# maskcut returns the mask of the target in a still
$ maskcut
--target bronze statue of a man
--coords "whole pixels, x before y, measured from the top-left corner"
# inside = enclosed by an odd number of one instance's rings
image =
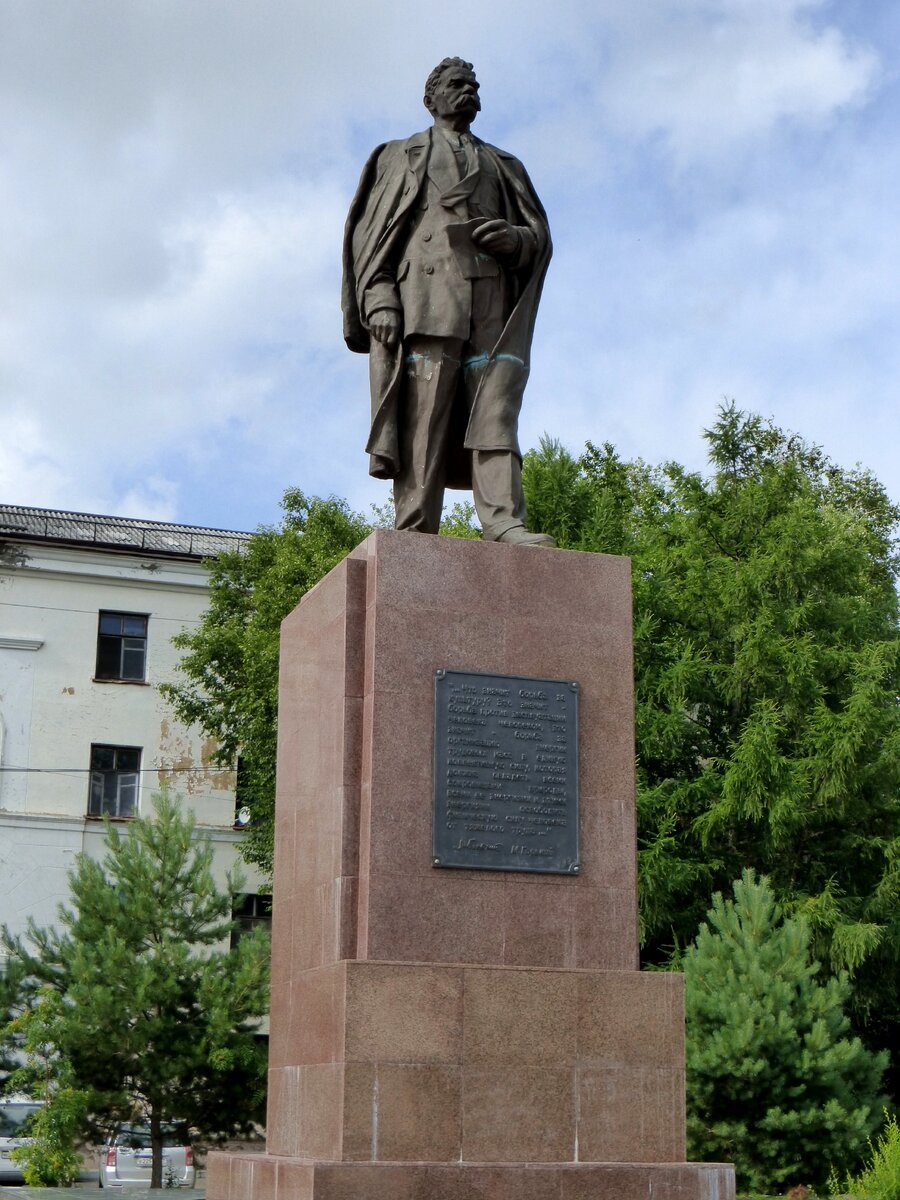
[[[396,528],[437,534],[445,487],[471,487],[485,540],[532,545],[554,545],[552,537],[526,531],[517,422],[527,376],[534,321],[552,247],[546,215],[522,164],[511,155],[471,135],[468,129],[480,109],[479,88],[471,63],[447,57],[428,75],[423,102],[435,121],[431,129],[377,148],[366,165],[346,223],[343,290],[344,336],[351,350],[370,354],[372,426],[367,446],[372,476],[393,479]]]

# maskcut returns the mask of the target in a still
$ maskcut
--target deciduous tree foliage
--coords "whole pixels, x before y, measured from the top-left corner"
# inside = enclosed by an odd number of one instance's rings
[[[271,876],[273,848],[279,638],[280,624],[304,594],[371,532],[370,525],[339,499],[310,498],[292,488],[283,495],[284,519],[279,529],[263,529],[252,537],[245,552],[223,554],[210,563],[210,604],[198,627],[173,640],[185,653],[180,666],[181,682],[161,687],[182,722],[198,725],[218,742],[217,762],[232,767],[240,755],[238,805],[248,805],[253,816],[240,846],[244,859]]]
[[[660,962],[694,936],[713,891],[726,889],[747,865],[767,875],[779,900],[792,913],[804,913],[813,932],[815,953],[835,972],[845,968],[853,978],[854,1018],[874,1045],[900,1044],[900,837],[900,674],[896,540],[898,511],[868,471],[839,469],[816,448],[728,405],[706,435],[713,472],[708,478],[671,463],[659,468],[619,460],[611,446],[593,447],[577,462],[551,441],[526,458],[525,479],[530,515],[569,548],[627,554],[633,562],[641,916],[645,961]]]
[[[107,825],[107,851],[101,863],[81,854],[70,874],[71,907],[60,906],[58,927],[43,930],[32,923],[23,939],[3,931],[3,944],[36,983],[53,987],[63,999],[53,1020],[53,1036],[60,1058],[71,1067],[73,1083],[89,1092],[90,1108],[96,1117],[146,1120],[150,1127],[153,1156],[152,1186],[161,1187],[163,1123],[182,1119],[208,1135],[244,1133],[262,1116],[266,1055],[255,1034],[256,1022],[268,1009],[268,940],[262,932],[241,939],[234,950],[221,947],[231,930],[232,894],[217,887],[212,875],[212,843],[196,833],[193,818],[173,799],[161,795],[155,802],[155,818],[130,821],[125,832]]]
[[[733,900],[716,893],[708,918],[682,960],[686,989],[688,1142],[689,1158],[735,1162],[739,1190],[779,1194],[792,1184],[824,1185],[834,1164],[855,1164],[882,1117],[880,1082],[888,1054],[873,1054],[849,1033],[849,1022],[843,1010],[851,989],[843,974],[818,982],[819,965],[811,958],[809,924],[802,918],[782,919],[770,886],[749,868],[733,885]]]
[[[872,1045],[900,1044],[900,644],[898,636],[896,509],[868,471],[840,469],[813,445],[729,404],[708,432],[710,474],[620,460],[611,446],[594,447],[577,460],[551,440],[526,456],[524,475],[531,527],[554,534],[563,548],[631,555],[633,565],[642,938],[646,963],[659,963],[694,937],[715,890],[727,889],[748,865],[767,875],[782,906],[808,919],[816,954],[828,971],[848,970],[853,984],[853,1018]],[[254,812],[248,858],[267,868],[271,865],[278,624],[300,596],[369,531],[342,503],[288,493],[283,528],[254,537],[246,557],[228,556],[214,566],[211,609],[197,630],[181,638],[186,683],[168,691],[181,716],[219,738],[223,763],[244,756]],[[458,513],[452,532],[471,532],[466,514]]]
[[[77,1180],[82,1164],[81,1156],[74,1147],[83,1131],[88,1101],[87,1093],[74,1085],[74,1075],[71,1063],[60,1055],[57,1036],[60,1023],[66,1021],[65,999],[53,988],[46,985],[0,1035],[10,1035],[25,1060],[10,1076],[10,1087],[43,1103],[28,1125],[28,1141],[11,1152],[11,1159],[22,1171],[26,1184],[39,1187],[69,1187]]]

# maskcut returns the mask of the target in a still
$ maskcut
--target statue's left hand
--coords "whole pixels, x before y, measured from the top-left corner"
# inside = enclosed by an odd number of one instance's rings
[[[493,219],[484,222],[475,229],[471,236],[476,245],[483,248],[492,254],[509,255],[516,253],[520,246],[520,236],[516,228],[503,219]]]

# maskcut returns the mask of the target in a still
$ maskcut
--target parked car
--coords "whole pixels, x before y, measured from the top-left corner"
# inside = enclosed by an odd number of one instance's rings
[[[148,1186],[151,1178],[152,1158],[149,1126],[143,1125],[118,1126],[110,1135],[101,1153],[99,1173],[100,1187],[111,1187],[138,1184]],[[194,1187],[196,1175],[188,1129],[182,1122],[164,1126],[163,1146],[162,1181],[164,1187]]]
[[[21,1167],[12,1161],[11,1151],[29,1142],[28,1129],[33,1118],[41,1107],[41,1103],[23,1099],[1,1099],[0,1104],[0,1182],[24,1182],[24,1177]]]

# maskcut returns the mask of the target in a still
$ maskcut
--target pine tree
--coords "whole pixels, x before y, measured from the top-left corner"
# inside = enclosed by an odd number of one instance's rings
[[[232,951],[222,947],[232,931],[232,894],[217,887],[212,874],[212,847],[208,837],[197,835],[192,814],[184,813],[174,799],[164,795],[155,800],[155,819],[135,819],[123,833],[107,823],[107,851],[101,863],[81,854],[70,874],[71,907],[59,906],[59,927],[43,929],[31,924],[25,938],[15,938],[4,928],[2,941],[35,982],[54,987],[62,1001],[53,1024],[55,1048],[78,1087],[87,1089],[94,1116],[129,1120],[135,1113],[149,1124],[153,1158],[151,1187],[161,1187],[163,1126],[173,1120],[186,1121],[206,1135],[247,1132],[261,1115],[266,1062],[256,1034],[256,1022],[268,1009],[268,940],[263,932],[241,939]]]
[[[768,881],[747,869],[733,887],[734,900],[717,895],[695,942],[682,957],[686,994],[688,1125],[689,1156],[736,1163],[739,1189],[779,1193],[792,1184],[823,1185],[834,1165],[858,1160],[880,1119],[883,1101],[879,1091],[887,1053],[873,1054],[851,1035],[844,1009],[850,989],[843,975],[818,982],[819,964],[811,958],[809,926],[802,918],[782,918]]]
[[[16,959],[7,959],[0,968],[0,1094],[9,1089],[8,1077],[20,1064],[13,1045],[13,1035],[8,1026],[21,1011],[23,987],[22,970]]]

